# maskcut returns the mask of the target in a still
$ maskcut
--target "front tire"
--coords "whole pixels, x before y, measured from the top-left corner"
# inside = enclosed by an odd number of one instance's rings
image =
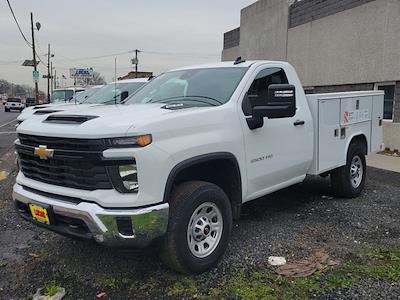
[[[167,234],[164,241],[161,257],[165,264],[177,271],[185,274],[194,273],[201,273],[209,270],[219,262],[227,247],[229,240],[232,227],[232,212],[230,203],[228,198],[222,189],[215,185],[210,183],[198,181],[192,181],[183,183],[173,190],[170,206],[170,214]]]
[[[365,185],[366,173],[365,147],[360,143],[354,143],[350,144],[347,156],[347,162],[345,166],[339,168],[332,171],[331,176],[331,183],[333,191],[339,196],[349,198],[353,198],[359,196],[364,188]]]

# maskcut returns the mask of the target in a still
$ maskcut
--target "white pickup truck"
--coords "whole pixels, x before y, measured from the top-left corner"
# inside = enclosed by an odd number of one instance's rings
[[[366,173],[365,155],[382,149],[383,92],[375,91],[312,95],[306,96],[294,68],[286,62],[266,61],[238,61],[181,68],[167,72],[155,78],[121,105],[101,106],[51,114],[42,120],[27,120],[18,127],[18,139],[16,143],[20,168],[13,193],[16,207],[23,218],[53,231],[74,237],[94,240],[102,244],[112,246],[145,247],[153,243],[159,245],[163,261],[176,270],[186,273],[199,273],[208,270],[219,261],[227,247],[231,232],[233,219],[239,218],[242,204],[265,195],[303,181],[307,174],[330,176],[333,191],[342,197],[357,197],[364,188]]]

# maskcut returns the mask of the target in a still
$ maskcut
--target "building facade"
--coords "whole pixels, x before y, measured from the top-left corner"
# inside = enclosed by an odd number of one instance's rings
[[[137,73],[134,71],[130,71],[129,73],[123,76],[117,78],[118,81],[123,80],[129,79],[142,78],[147,78],[153,76],[153,72],[146,72],[138,71]]]
[[[241,10],[240,27],[224,34],[224,47],[221,60],[233,60],[240,56],[245,59],[285,60],[291,63],[296,69],[307,93],[336,92],[358,90],[385,90],[384,116],[385,120],[385,142],[389,147],[400,149],[400,139],[400,0],[261,0]],[[387,137],[390,131],[393,136]]]

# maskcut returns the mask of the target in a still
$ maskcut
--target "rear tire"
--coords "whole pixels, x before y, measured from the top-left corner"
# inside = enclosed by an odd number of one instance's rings
[[[364,188],[365,185],[366,173],[365,146],[360,143],[351,143],[348,150],[347,158],[347,162],[345,166],[336,169],[331,172],[331,185],[333,190],[336,195],[343,197],[349,198],[353,198],[359,196]]]
[[[218,263],[227,248],[230,237],[232,226],[232,212],[230,202],[223,190],[214,184],[198,181],[191,181],[180,184],[173,192],[170,206],[168,230],[166,235],[161,253],[161,259],[171,268],[179,272],[187,274],[194,273],[201,273],[209,270]]]

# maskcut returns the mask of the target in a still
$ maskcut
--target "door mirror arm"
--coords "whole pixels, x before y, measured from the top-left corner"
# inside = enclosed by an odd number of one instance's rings
[[[246,119],[248,126],[250,130],[254,130],[260,128],[262,128],[264,125],[264,118],[262,117],[258,117],[252,116],[248,118],[246,118]]]

